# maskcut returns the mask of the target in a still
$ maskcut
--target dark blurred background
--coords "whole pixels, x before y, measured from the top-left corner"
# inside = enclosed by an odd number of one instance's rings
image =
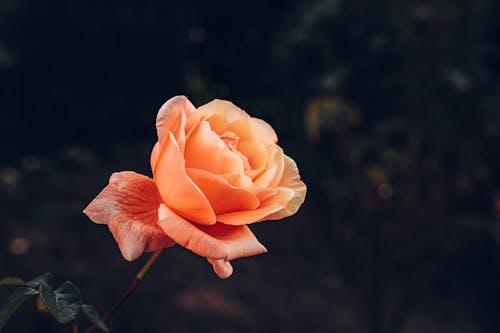
[[[214,98],[228,99],[274,126],[286,152],[296,160],[309,190],[301,212],[287,220],[255,224],[253,230],[270,253],[234,262],[235,274],[228,280],[218,280],[205,260],[178,246],[165,252],[137,292],[111,324],[115,332],[326,332],[369,333],[500,332],[500,19],[500,2],[493,0],[380,1],[366,0],[221,1],[72,1],[0,0],[0,272],[0,276],[17,275],[28,279],[49,270],[61,281],[71,280],[81,288],[85,301],[106,310],[116,301],[148,256],[128,264],[121,256],[107,228],[91,223],[80,211],[104,187],[111,172],[127,169],[149,174],[149,152],[155,140],[154,118],[160,105],[173,95],[185,94],[198,106]],[[36,313],[30,303],[12,318],[4,332],[69,332],[71,327],[60,327],[52,318]],[[6,298],[6,290],[0,290],[0,302]]]

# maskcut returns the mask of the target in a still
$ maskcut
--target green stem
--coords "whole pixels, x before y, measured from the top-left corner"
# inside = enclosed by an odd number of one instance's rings
[[[105,323],[109,322],[116,311],[119,310],[142,282],[145,276],[161,254],[163,249],[157,251],[152,255],[141,269],[136,275],[135,278],[130,285],[119,301],[115,304],[111,310],[103,315],[101,319]],[[93,323],[84,333],[91,333],[98,327]]]

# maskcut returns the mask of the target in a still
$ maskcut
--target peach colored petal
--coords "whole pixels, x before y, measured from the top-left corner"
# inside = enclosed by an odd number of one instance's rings
[[[222,173],[241,173],[246,170],[250,170],[251,168],[248,158],[244,155],[237,149],[239,142],[239,138],[234,132],[226,131],[220,135],[221,140],[225,143],[226,147],[234,154],[227,154],[230,155],[224,158],[231,159],[232,164],[237,165],[232,159],[238,158],[241,162],[242,167],[243,165],[243,170],[234,170],[234,166],[231,168],[227,167],[223,168]],[[238,167],[240,166],[240,163],[237,163]]]
[[[164,203],[178,214],[192,221],[202,224],[212,224],[216,223],[215,214],[208,200],[204,194],[188,176],[185,169],[185,163],[184,158],[180,151],[171,132],[169,138],[162,146],[156,165],[154,172],[154,179]]]
[[[254,192],[260,202],[263,202],[278,193],[278,191],[276,188],[268,187],[262,187],[255,185],[254,184],[254,189],[253,194]]]
[[[184,156],[186,161],[186,167],[202,169],[216,173],[220,173],[222,169],[223,159],[223,153],[227,149],[224,143],[215,132],[211,130],[209,123],[205,121],[201,121],[189,136],[187,142]]]
[[[228,173],[243,174],[245,169],[245,160],[240,157],[238,153],[225,149],[222,154],[222,162],[221,169],[219,173]]]
[[[248,227],[244,225],[240,226],[231,226],[218,223],[214,225],[196,225],[191,223],[180,216],[163,204],[161,204],[158,212],[159,224],[163,231],[177,243],[182,246],[203,257],[214,259],[223,259],[227,261],[243,257],[251,256],[267,252],[265,248],[256,238]]]
[[[266,147],[268,153],[267,160],[267,164],[264,170],[256,176],[254,178],[254,183],[262,187],[277,186],[282,177],[284,166],[284,162],[283,151],[280,147],[275,144],[271,144]]]
[[[272,214],[265,219],[269,220],[276,220],[284,218],[292,215],[296,213],[304,201],[307,190],[306,186],[300,179],[299,171],[295,162],[289,157],[285,155],[284,158],[285,165],[283,175],[279,185],[292,189],[295,193],[293,197],[285,208],[277,212]]]
[[[284,153],[282,148],[276,145],[275,144],[274,151],[272,158],[273,164],[277,167],[276,172],[273,179],[269,182],[268,186],[274,187],[278,186],[280,181],[282,178],[284,170]]]
[[[245,189],[247,192],[254,193],[254,185],[251,178],[243,174],[235,173],[226,173],[218,175],[223,178],[227,181],[233,186]]]
[[[197,110],[185,96],[175,96],[164,103],[157,115],[156,124],[158,139],[161,144],[164,140],[168,139],[169,131],[173,133],[182,153],[184,150],[186,118]]]
[[[154,251],[175,245],[174,241],[167,236],[157,224],[158,218],[158,207],[162,201],[155,184],[151,178],[129,171],[114,173],[110,178],[109,183],[101,192],[87,207],[84,212],[94,223],[107,224],[117,243],[124,258],[130,261],[136,259],[145,251]]]
[[[209,116],[204,119],[208,122],[209,122],[211,129],[215,132],[220,135],[228,130],[228,120],[224,116],[217,114],[213,114]]]
[[[214,271],[218,276],[219,278],[224,279],[225,279],[231,276],[233,272],[233,268],[230,263],[230,262],[223,259],[215,259],[207,258],[208,262],[213,266]]]
[[[277,136],[273,128],[266,122],[258,118],[250,117],[252,118],[245,118],[239,119],[229,124],[229,129],[234,132],[239,136],[241,140],[257,140],[268,143],[272,142],[276,143],[278,140]]]
[[[238,144],[238,150],[242,153],[247,157],[251,167],[254,170],[263,170],[266,166],[269,155],[269,152],[266,146],[262,143],[258,141],[251,141],[248,140],[244,141],[240,141]]]
[[[294,197],[295,193],[293,190],[285,187],[278,187],[275,195],[270,197],[262,203],[260,207],[254,210],[231,212],[217,215],[217,221],[229,225],[243,225],[266,220],[268,216],[281,210],[288,205],[289,201]]]
[[[257,185],[253,183],[251,178],[245,175],[239,174],[228,173],[219,175],[219,176],[223,178],[227,181],[233,186],[238,187],[244,189],[248,192],[254,194],[261,203],[266,200],[270,197],[275,195],[279,191],[275,188],[263,187]]]
[[[257,177],[255,178],[254,183],[258,185],[263,187],[267,187],[271,181],[275,176],[277,169],[276,165],[272,167],[267,169],[263,172]]]
[[[150,160],[151,170],[154,171],[155,169],[156,163],[160,153],[160,145],[157,141],[153,148],[151,153]]]
[[[260,201],[252,194],[244,190],[244,189],[233,186],[223,178],[210,172],[204,170],[187,168],[186,170],[188,175],[203,192],[210,202],[216,214],[218,214],[232,211],[249,210],[255,209],[260,205]]]
[[[204,116],[209,116],[215,114],[221,115],[226,118],[229,123],[230,123],[242,118],[250,118],[250,116],[244,111],[235,105],[231,102],[224,100],[216,99],[212,101],[197,108],[197,112]]]

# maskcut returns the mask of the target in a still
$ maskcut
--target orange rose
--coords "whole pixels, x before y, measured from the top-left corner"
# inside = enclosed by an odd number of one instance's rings
[[[277,137],[272,127],[262,120],[252,117],[229,101],[215,100],[196,109],[185,96],[177,96],[167,101],[159,111],[156,123],[158,140],[151,153],[151,166],[154,179],[129,171],[114,173],[110,178],[109,183],[84,211],[94,223],[107,224],[119,247],[124,258],[130,261],[136,259],[145,251],[153,251],[172,246],[176,243],[207,259],[219,277],[225,278],[233,274],[229,260],[265,253],[266,249],[256,238],[247,225],[256,222],[281,219],[295,213],[303,202],[306,194],[306,186],[301,180],[296,164],[277,144]]]

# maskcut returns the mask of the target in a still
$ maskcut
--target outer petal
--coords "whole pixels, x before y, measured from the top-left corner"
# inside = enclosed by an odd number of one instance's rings
[[[87,207],[84,212],[94,223],[107,224],[117,243],[124,258],[130,261],[136,259],[145,251],[154,251],[175,245],[174,241],[167,236],[157,224],[158,218],[158,207],[162,201],[155,184],[151,178],[129,171],[115,173],[110,177],[109,184]]]
[[[295,162],[289,157],[285,155],[284,158],[285,165],[283,175],[281,180],[278,186],[283,186],[292,189],[295,193],[293,197],[285,208],[267,217],[266,220],[276,220],[284,218],[292,215],[296,213],[304,201],[307,190],[306,186],[300,179],[299,171]]]
[[[157,161],[160,153],[160,143],[158,142],[157,141],[153,148],[151,153],[150,160],[151,170],[154,172],[156,164]]]
[[[216,99],[212,101],[197,108],[197,112],[206,117],[215,114],[221,115],[225,117],[230,123],[242,118],[250,118],[250,116],[244,111],[235,105],[231,102],[224,100]]]
[[[260,202],[255,195],[252,194],[241,188],[233,186],[225,179],[208,171],[197,169],[192,169],[188,168],[187,172],[190,177],[204,193],[210,202],[216,214],[218,214],[232,211],[249,210],[257,208],[260,204]]]
[[[180,151],[172,134],[170,134],[170,138],[163,144],[153,173],[154,179],[164,203],[178,214],[192,221],[202,224],[212,224],[216,223],[215,214],[207,198],[192,180],[188,176],[185,169],[185,163],[184,158]]]
[[[182,246],[201,256],[213,259],[223,259],[227,261],[243,257],[251,256],[267,252],[265,248],[256,238],[247,226],[231,226],[218,223],[210,226],[198,225],[193,224],[178,215],[162,203],[159,208],[158,215],[160,219],[158,223],[164,232],[177,243]]]
[[[169,132],[173,133],[179,146],[181,151],[184,151],[186,118],[196,111],[195,107],[191,103],[185,96],[175,96],[163,104],[158,113],[156,121],[157,133],[160,144],[169,137]]]
[[[278,187],[276,194],[270,197],[262,203],[260,207],[254,210],[231,212],[217,215],[217,221],[229,225],[243,225],[266,220],[268,216],[281,210],[288,205],[290,201],[294,197],[295,193],[293,190],[283,187]]]

